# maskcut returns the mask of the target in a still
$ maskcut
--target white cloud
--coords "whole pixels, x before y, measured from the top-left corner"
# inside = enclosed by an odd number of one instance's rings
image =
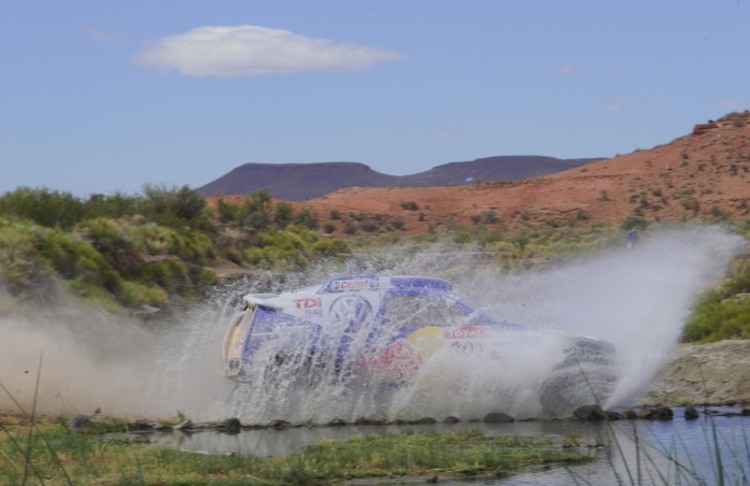
[[[570,64],[565,64],[567,65],[562,65],[558,67],[556,71],[558,75],[568,75],[577,73],[581,71],[582,70],[578,67]]]
[[[86,33],[91,37],[97,40],[106,42],[110,42],[117,41],[121,40],[121,36],[117,32],[109,30],[100,29],[95,27],[90,27],[85,29]]]
[[[216,76],[220,77],[253,76],[276,73],[290,73],[308,71],[356,71],[365,69],[379,62],[405,59],[400,53],[326,39],[301,36],[289,31],[250,25],[237,26],[212,26],[196,28],[184,33],[165,37],[147,43],[143,49],[132,57],[133,62],[165,71],[176,69],[183,74],[197,77]]]
[[[619,102],[613,101],[608,103],[604,106],[605,111],[612,112],[616,112],[621,110],[622,106]]]

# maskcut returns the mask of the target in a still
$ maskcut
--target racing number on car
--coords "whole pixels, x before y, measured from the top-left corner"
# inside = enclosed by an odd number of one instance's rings
[[[455,341],[449,346],[454,350],[462,353],[463,354],[472,354],[475,352],[481,353],[485,350],[481,343],[474,343],[470,341],[465,341],[461,342]]]
[[[372,314],[372,307],[369,301],[358,295],[343,295],[334,300],[331,304],[329,311],[332,320],[335,324],[345,328],[347,332],[357,332],[370,318]]]

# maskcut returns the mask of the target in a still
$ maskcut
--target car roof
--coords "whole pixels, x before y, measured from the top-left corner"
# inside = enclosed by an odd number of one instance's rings
[[[394,289],[427,289],[443,293],[452,291],[452,284],[447,280],[435,277],[415,275],[382,276],[375,274],[355,274],[351,275],[344,275],[331,278],[319,285],[307,287],[293,291],[274,294],[251,293],[244,296],[243,301],[248,304],[281,309],[283,304],[296,295],[329,294],[338,294],[350,292],[379,291]]]

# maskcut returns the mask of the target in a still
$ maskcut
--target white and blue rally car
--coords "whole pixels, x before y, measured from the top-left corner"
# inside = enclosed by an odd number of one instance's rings
[[[557,340],[559,351],[554,364],[545,371],[538,384],[539,403],[547,416],[567,415],[578,406],[605,403],[615,389],[617,382],[615,347],[610,343],[601,339],[496,320],[453,295],[451,283],[443,279],[423,276],[384,276],[366,274],[335,277],[320,284],[289,293],[273,294],[249,294],[243,297],[241,308],[229,321],[222,346],[224,374],[237,382],[252,384],[258,373],[268,373],[281,368],[296,370],[307,376],[322,375],[384,387],[407,387],[429,360],[452,360],[452,356],[483,355],[493,359],[501,359],[506,350],[522,343],[530,349],[550,336]]]

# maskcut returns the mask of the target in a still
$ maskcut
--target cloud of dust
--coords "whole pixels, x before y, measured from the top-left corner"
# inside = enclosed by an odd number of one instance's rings
[[[136,412],[143,409],[143,386],[153,365],[151,333],[128,319],[115,317],[101,311],[66,305],[56,305],[51,308],[43,308],[20,315],[13,313],[0,316],[0,382],[10,394],[0,390],[0,410],[19,412],[12,400],[18,401],[27,412],[31,411],[36,392],[36,411],[40,413],[92,413],[97,408],[108,413]]]

